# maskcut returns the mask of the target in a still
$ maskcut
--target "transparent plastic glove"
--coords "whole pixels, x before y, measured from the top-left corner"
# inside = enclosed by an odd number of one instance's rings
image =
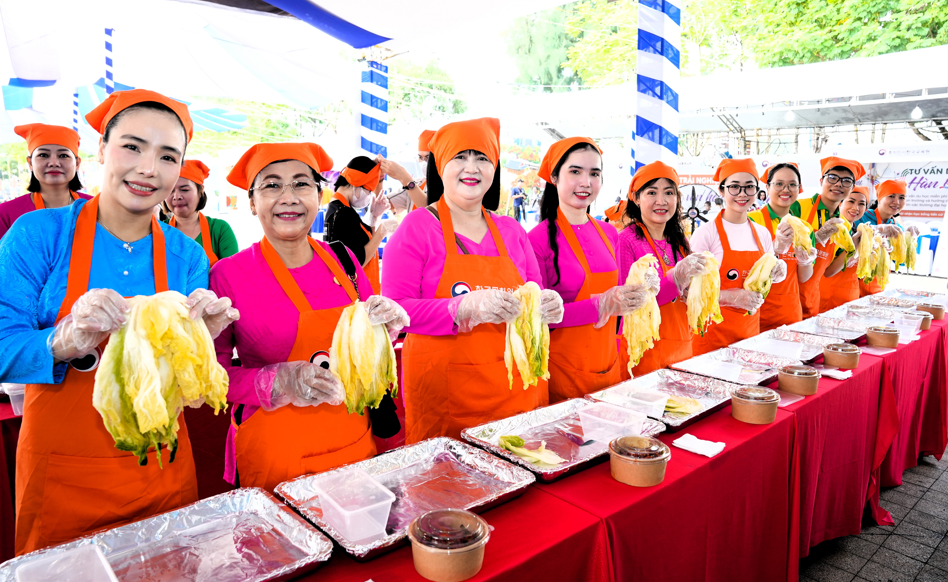
[[[707,269],[707,262],[705,256],[700,253],[696,253],[687,256],[675,265],[671,270],[675,284],[680,295],[684,296],[694,276],[705,273]]]
[[[778,256],[786,253],[793,241],[794,232],[792,227],[789,222],[781,222],[777,228],[776,236],[774,240],[774,248],[775,252]]]
[[[917,238],[917,237],[921,235],[921,232],[918,226],[914,225],[909,225],[911,226],[906,227],[906,232]]]
[[[773,284],[778,284],[785,280],[787,273],[787,265],[785,261],[779,258],[776,263],[771,272],[771,279]]]
[[[464,295],[462,299],[457,305],[457,311],[454,315],[454,321],[458,326],[459,332],[464,333],[471,331],[476,325],[487,323],[506,323],[514,320],[521,312],[520,302],[510,292],[494,289],[472,291]]]
[[[624,285],[610,288],[598,296],[598,302],[599,320],[593,327],[599,329],[604,326],[612,316],[620,316],[631,313],[643,307],[651,296],[649,288],[644,285]]]
[[[340,380],[327,369],[317,364],[301,361],[294,361],[268,365],[260,369],[254,379],[254,385],[261,407],[269,411],[291,404],[298,407],[315,406],[326,404],[333,406],[342,404],[345,399],[345,390]]]
[[[68,315],[56,324],[55,331],[48,341],[47,348],[55,360],[66,361],[83,357],[90,353],[113,332],[125,324],[129,307],[126,301],[116,291],[109,289],[91,289],[77,299]]]
[[[226,297],[220,298],[213,291],[205,289],[197,289],[189,295],[186,304],[189,309],[189,316],[193,321],[202,317],[212,339],[216,339],[227,326],[240,318],[239,311],[233,307],[230,299]]]
[[[384,219],[376,225],[375,229],[384,231],[383,238],[390,235],[394,233],[399,225],[399,221],[394,218],[387,218],[389,219]]]
[[[744,310],[752,314],[763,305],[764,301],[762,294],[756,292],[738,288],[739,289],[721,289],[719,297],[719,305]]]
[[[644,287],[654,295],[658,294],[660,290],[661,278],[657,270],[650,269],[645,272],[644,279]]]
[[[896,225],[888,224],[879,225],[873,226],[873,230],[877,233],[884,237],[892,238],[900,236],[903,232]]]
[[[806,267],[814,264],[818,254],[817,248],[812,248],[808,250],[803,247],[795,247],[794,254],[796,258],[798,266]]]
[[[387,197],[383,194],[379,193],[374,195],[372,201],[370,212],[373,224],[377,224],[384,213],[392,209]]]
[[[406,311],[395,301],[383,296],[374,295],[369,297],[365,304],[365,308],[367,312],[370,324],[375,325],[386,325],[390,338],[394,339],[401,329],[409,325],[409,317]]]
[[[824,245],[838,230],[837,225],[843,223],[841,218],[832,218],[825,223],[817,231],[815,237],[818,245]]]
[[[562,298],[557,292],[551,289],[546,289],[541,291],[540,304],[541,319],[543,323],[550,324],[554,324],[562,322],[564,315],[564,306]]]
[[[846,264],[846,268],[849,269],[856,267],[858,263],[858,258],[855,254],[848,259],[847,258]]]

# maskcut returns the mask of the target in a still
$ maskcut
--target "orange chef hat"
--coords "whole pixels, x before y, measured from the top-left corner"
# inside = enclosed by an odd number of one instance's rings
[[[801,175],[798,164],[791,162],[781,162],[765,169],[763,173],[760,178],[760,181],[764,183],[769,183],[769,177],[771,170],[779,166],[788,165],[793,167],[797,169],[797,173],[798,177]],[[801,179],[801,183],[799,187],[799,193],[803,193],[804,191]]]
[[[676,170],[672,167],[660,161],[656,161],[641,167],[634,174],[631,181],[628,192],[628,198],[633,199],[635,193],[641,189],[644,185],[653,180],[660,178],[665,178],[671,181],[678,187],[679,181],[679,177]]]
[[[866,174],[864,167],[860,162],[853,160],[831,156],[820,160],[821,168],[821,172],[824,176],[830,170],[835,167],[842,167],[848,169],[852,173],[855,180],[858,180]]]
[[[891,195],[900,194],[907,194],[907,183],[901,180],[886,180],[876,189],[877,199],[880,200]]]
[[[228,182],[239,188],[246,190],[250,189],[258,173],[271,163],[286,160],[296,160],[304,163],[319,173],[331,170],[333,165],[332,159],[320,145],[308,143],[264,143],[254,145],[243,154],[227,177]]]
[[[485,154],[495,167],[499,161],[500,148],[499,144],[500,124],[499,118],[481,118],[471,120],[450,123],[437,130],[429,144],[430,150],[435,158],[437,169],[440,174],[445,163],[461,152],[469,150],[474,150]]]
[[[369,172],[365,173],[348,166],[344,168],[340,173],[346,180],[349,184],[355,187],[362,187],[370,191],[374,191],[378,184],[381,177],[380,170],[380,165],[378,162]]]
[[[584,137],[573,137],[560,140],[551,145],[541,162],[538,172],[538,176],[548,183],[552,182],[552,172],[557,165],[569,149],[578,144],[583,143],[591,144],[601,155],[602,151],[592,138]]]
[[[418,152],[430,152],[430,147],[429,145],[431,138],[437,133],[433,130],[425,130],[420,133],[418,144]]]
[[[188,143],[193,136],[193,123],[187,107],[184,103],[167,97],[159,93],[142,89],[134,89],[115,92],[110,95],[99,105],[85,116],[88,123],[103,136],[109,123],[116,115],[134,105],[146,102],[157,102],[170,108],[177,116],[186,130]]]
[[[13,132],[27,140],[28,153],[32,154],[34,148],[44,145],[58,145],[69,149],[78,157],[78,149],[80,141],[80,135],[75,131],[67,127],[37,123],[15,126]]]
[[[209,175],[209,168],[203,163],[197,160],[186,160],[180,171],[180,178],[184,178],[203,186],[204,181]]]
[[[859,193],[866,197],[867,203],[869,199],[869,194],[868,187],[864,186],[855,186],[852,191],[854,193]]]
[[[760,179],[755,162],[751,158],[737,159],[726,158],[721,160],[714,174],[713,179],[715,182],[722,183],[727,177],[736,173],[743,172],[749,173],[759,180]]]

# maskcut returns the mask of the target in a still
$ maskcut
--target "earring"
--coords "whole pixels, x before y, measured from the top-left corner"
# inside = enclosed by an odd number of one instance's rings
[[[252,215],[255,216],[257,215],[257,212],[254,210],[252,210]]]

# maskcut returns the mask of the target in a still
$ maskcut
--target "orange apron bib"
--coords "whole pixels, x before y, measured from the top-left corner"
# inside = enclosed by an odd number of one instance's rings
[[[858,299],[860,296],[860,289],[861,281],[856,278],[856,266],[842,270],[833,277],[823,277],[820,286],[820,304],[819,311],[822,313],[848,302]]]
[[[620,335],[620,354],[622,361],[621,372],[624,380],[633,376],[637,377],[666,367],[670,364],[686,360],[692,357],[692,346],[693,336],[688,325],[686,302],[676,296],[672,301],[660,306],[661,323],[659,331],[660,339],[655,342],[653,348],[645,352],[637,365],[633,369],[631,375],[628,370],[629,359],[628,348],[624,335]],[[644,224],[641,228],[661,267],[663,280],[670,269],[661,258],[656,246]]]
[[[377,294],[380,293],[380,276],[379,255],[377,250],[375,254],[363,268],[365,274],[372,286],[373,293]],[[348,200],[342,195],[334,192],[333,199],[339,201],[347,207],[351,208]],[[371,239],[373,232],[369,229],[360,221],[360,225],[365,234]]]
[[[117,449],[99,414],[92,405],[95,371],[107,340],[92,355],[70,362],[62,384],[32,384],[27,387],[17,457],[16,480],[16,551],[18,555],[71,540],[100,529],[117,526],[190,504],[197,500],[197,484],[187,428],[183,416],[179,417],[178,447],[174,462],[169,462],[169,450],[164,450],[160,469],[154,451],[148,453],[147,465],[141,467],[135,454]],[[99,196],[88,202],[78,216],[71,254],[66,294],[57,317],[57,322],[70,313],[74,302],[88,290]],[[168,291],[164,236],[154,217],[152,222],[155,292]]]
[[[270,411],[260,409],[236,428],[236,451],[238,472],[241,487],[260,487],[270,492],[280,483],[305,474],[322,472],[345,464],[360,461],[374,456],[376,452],[368,415],[349,414],[345,404],[334,406],[323,404],[317,406],[298,407],[289,405]],[[292,349],[286,361],[313,361],[324,358],[327,363],[335,326],[346,305],[325,309],[313,309],[289,271],[267,239],[263,238],[260,245],[263,255],[280,285],[299,311],[298,332]],[[336,261],[314,239],[308,238],[315,253],[314,260],[321,259],[333,272],[336,282],[341,284],[353,302],[359,298],[350,280]]]
[[[36,210],[45,209],[45,204],[42,198],[41,193],[35,192],[30,196],[34,204]],[[69,191],[73,201],[80,199],[80,196],[75,191]]]
[[[784,281],[773,285],[760,311],[760,331],[762,332],[801,321],[803,317],[800,295],[800,286],[797,273],[797,262],[794,251],[794,246],[791,244],[787,251],[778,257],[787,263],[787,275]],[[772,240],[775,240],[776,228],[771,219],[769,207],[764,207],[762,211],[764,225],[771,234]]]
[[[213,251],[212,246],[209,226],[209,222],[203,213],[199,212],[199,217],[203,249],[210,261],[210,266],[213,266],[219,259]],[[176,227],[176,219],[173,214],[169,222],[169,226]]]
[[[821,282],[824,273],[835,256],[836,244],[828,241],[823,245],[816,246],[818,255],[814,264],[812,277],[799,285],[803,317],[808,318],[815,316],[820,312],[820,294]],[[812,226],[814,218],[818,218],[818,210],[820,202],[819,195],[811,210],[806,222]],[[817,224],[821,225],[822,221]]]
[[[727,346],[736,342],[760,334],[760,310],[749,316],[745,310],[721,306],[723,322],[710,325],[703,337],[699,336],[694,339],[694,355],[700,355]],[[754,264],[763,254],[763,248],[752,222],[748,219],[748,225],[758,247],[758,251],[732,251],[723,224],[723,213],[719,213],[714,222],[724,250],[720,268],[721,282],[721,289],[741,289],[748,274]]]
[[[547,382],[541,379],[537,386],[524,387],[517,370],[513,370],[513,388],[509,389],[504,355],[506,338],[506,324],[480,324],[470,332],[449,336],[430,336],[409,333],[404,343],[402,355],[405,388],[403,394],[406,411],[406,444],[412,444],[431,437],[446,436],[458,438],[462,429],[505,418],[546,405],[549,399]],[[443,197],[437,203],[446,252],[444,269],[434,298],[449,299],[458,293],[459,288],[470,290],[497,288],[513,291],[523,285],[523,280],[509,256],[495,223],[487,212],[483,211],[490,233],[499,252],[497,257],[462,254],[458,251],[450,212]]]
[[[863,297],[879,293],[882,291],[882,287],[878,282],[877,278],[875,278],[867,285],[863,280],[859,279],[858,284],[859,297]]]
[[[594,324],[551,329],[549,369],[550,373],[549,388],[549,400],[554,403],[571,398],[581,398],[585,395],[621,382],[620,366],[614,334],[617,318],[612,316],[604,327],[595,330]],[[618,280],[618,268],[608,272],[591,273],[588,261],[572,228],[559,208],[558,210],[557,225],[583,268],[585,275],[584,282],[575,299],[576,303],[588,299],[594,294],[600,294],[615,286]],[[591,221],[614,260],[615,251],[596,221]]]

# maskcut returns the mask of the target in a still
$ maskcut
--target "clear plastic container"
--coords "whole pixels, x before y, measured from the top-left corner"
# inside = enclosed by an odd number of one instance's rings
[[[108,562],[99,548],[94,545],[85,545],[79,547],[49,555],[38,557],[20,564],[16,570],[16,582],[118,582]]]
[[[476,575],[480,570],[483,563],[485,546],[490,536],[490,528],[484,519],[469,511],[458,509],[440,509],[427,512],[415,519],[408,528],[408,536],[412,545],[412,553],[415,569],[422,577],[437,582],[460,582]]]
[[[613,405],[608,403],[601,402],[584,407],[578,411],[585,439],[597,441],[603,443],[608,443],[615,438],[623,436],[641,434],[645,422],[647,418],[644,414],[630,409]]]
[[[13,412],[16,416],[22,416],[23,407],[25,398],[25,384],[8,384],[0,384],[0,386],[5,393],[9,396]]]
[[[630,486],[647,487],[658,485],[663,481],[667,463],[670,459],[671,453],[669,447],[655,438],[642,436],[627,436],[618,438],[610,442],[610,454],[611,474],[614,479]]]
[[[909,328],[914,327],[914,331],[906,335],[917,335],[921,330],[922,324],[925,318],[920,311],[919,313],[905,313],[901,314],[896,318],[895,323],[896,326]]]
[[[385,535],[385,527],[396,495],[360,468],[351,468],[317,477],[312,485],[318,496],[325,521],[350,542],[362,544],[377,540]]]
[[[627,392],[622,401],[622,406],[644,414],[650,417],[658,419],[662,418],[669,396],[668,394],[652,391]]]

